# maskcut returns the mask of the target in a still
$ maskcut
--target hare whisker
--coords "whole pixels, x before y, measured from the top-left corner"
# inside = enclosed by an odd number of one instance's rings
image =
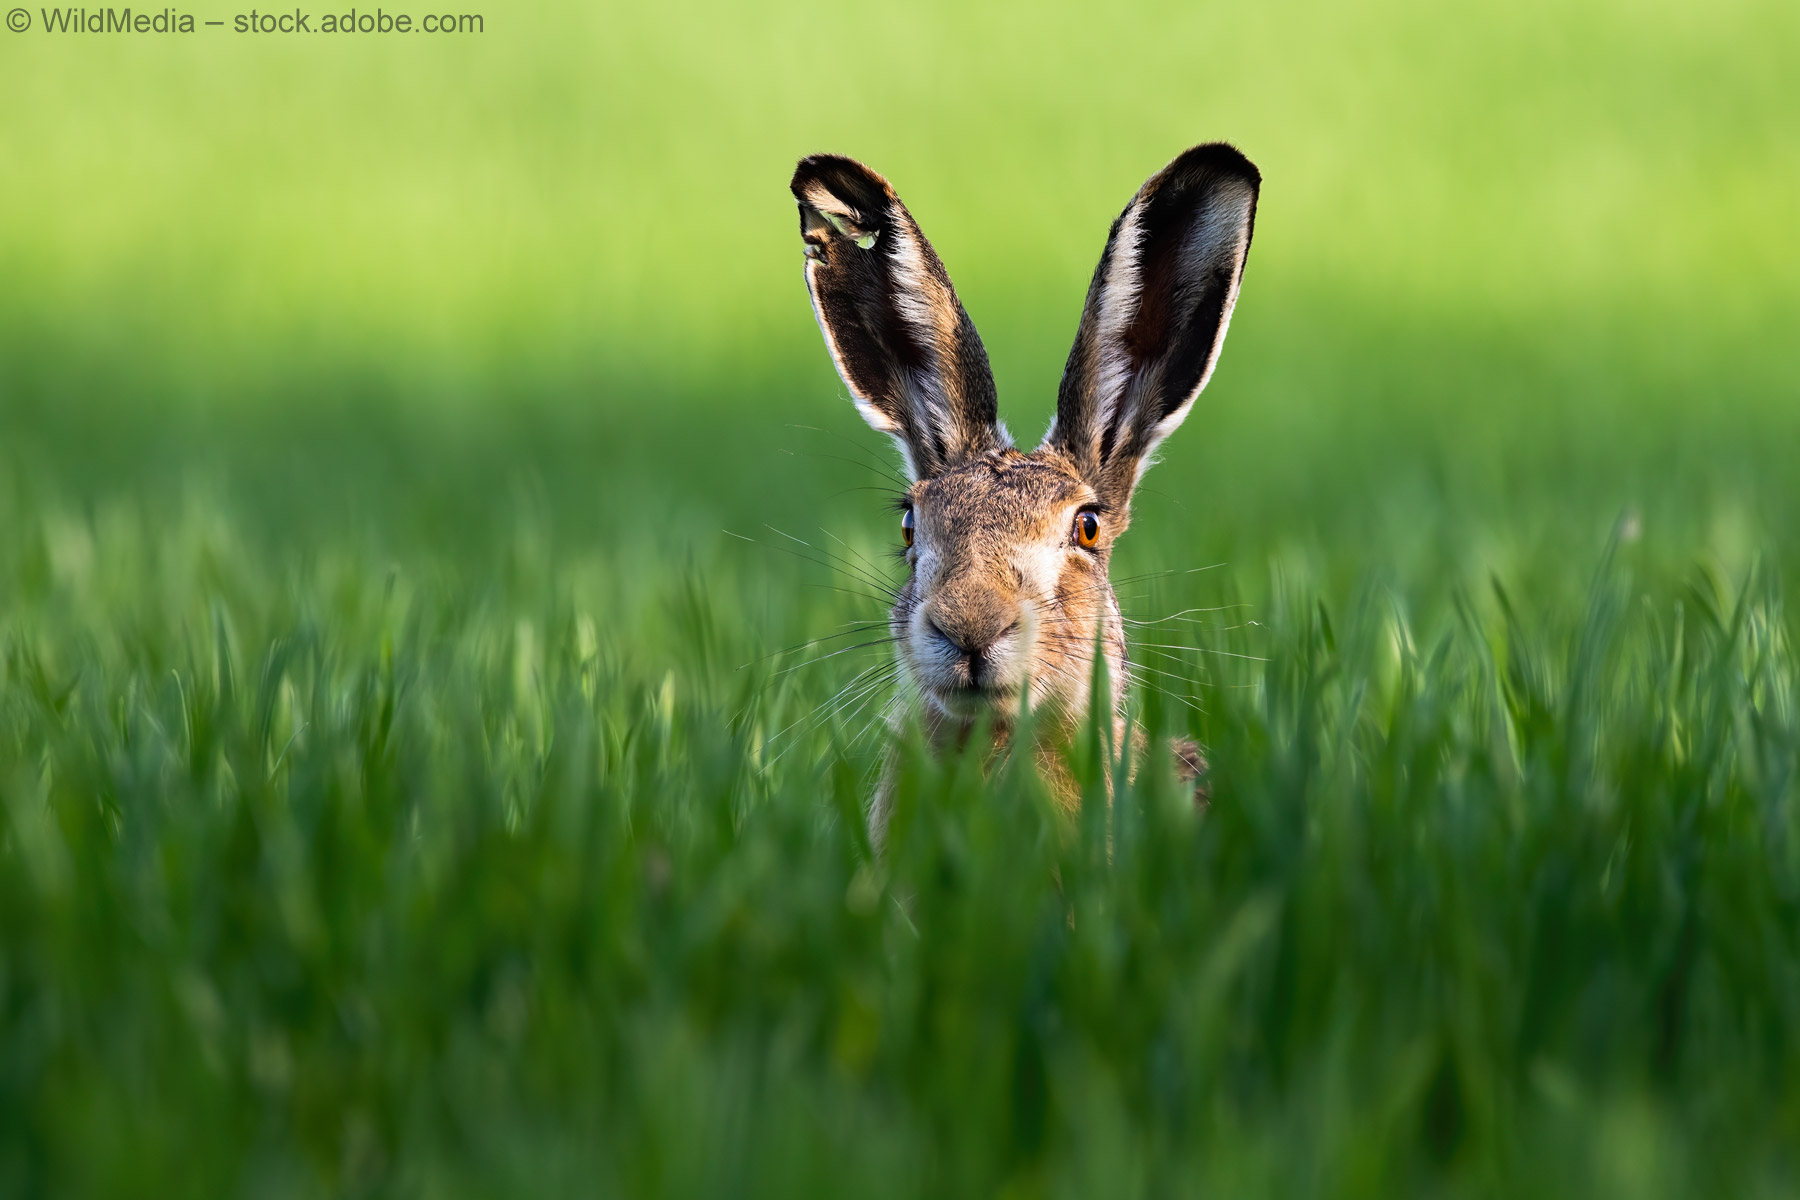
[[[820,427],[788,422],[786,428],[822,434],[835,438],[854,449],[863,459],[855,463],[895,481],[902,491],[910,486],[909,482],[895,475],[887,463],[878,459],[866,445],[838,432]]]
[[[767,744],[772,747],[784,741],[775,755],[768,760],[768,765],[773,767],[800,739],[801,735],[815,730],[845,706],[887,687],[894,681],[893,665],[883,663],[860,672],[827,702],[800,717],[767,739]]]
[[[744,663],[734,670],[740,671],[775,658],[837,639],[873,631],[886,627],[887,621],[871,621],[853,624],[835,633],[820,636],[777,650]]]
[[[854,721],[871,700],[887,691],[896,680],[893,674],[883,673],[874,676],[857,687],[853,692],[843,695],[828,708],[820,710],[799,734],[795,735],[788,746],[781,750],[782,755],[805,734],[810,734],[834,723],[841,725]]]
[[[843,558],[773,526],[764,526],[772,532],[824,556],[825,560],[819,565],[827,565],[884,593],[892,596],[897,588],[892,581]]]
[[[840,545],[869,571],[893,586],[881,572],[877,564],[872,561],[842,538],[828,530],[822,530],[825,534]]]
[[[883,604],[892,603],[897,593],[884,581],[871,580],[827,561],[778,545],[762,542],[730,530],[722,530],[726,535],[745,542],[794,557],[813,564],[853,582],[866,586],[874,587],[882,595],[870,596],[860,592],[847,591],[846,594],[862,596]]]
[[[1215,613],[1250,607],[1247,603],[1239,602],[1231,604],[1206,607],[1190,607],[1159,617],[1143,619],[1124,618],[1127,624],[1146,626],[1177,620],[1192,620],[1191,614],[1202,613]]]
[[[897,639],[890,636],[862,642],[835,650],[780,669],[771,674],[775,676],[784,675],[854,651],[880,645],[893,644]]]
[[[898,489],[903,491],[907,485],[901,478],[884,469],[876,470],[867,463],[846,456],[816,451],[799,452],[783,448],[783,452],[796,457],[801,456],[838,461],[867,470],[874,470],[883,477],[892,480]],[[891,489],[882,488],[883,492]]]
[[[868,600],[879,605],[892,603],[891,598],[886,598],[866,592],[827,584],[810,583],[803,586],[815,589],[832,591],[861,599]]]
[[[1267,657],[1209,647],[1175,644],[1139,642],[1129,643],[1136,648],[1189,651],[1200,654],[1264,663],[1270,661]]]

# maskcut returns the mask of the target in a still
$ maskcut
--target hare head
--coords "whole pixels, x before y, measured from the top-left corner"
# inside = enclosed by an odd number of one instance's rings
[[[911,482],[902,499],[900,526],[909,573],[890,616],[904,678],[917,692],[932,730],[966,730],[980,718],[1003,734],[1025,705],[1078,721],[1088,706],[1097,652],[1105,657],[1116,721],[1122,711],[1127,649],[1119,606],[1108,580],[1109,553],[1129,523],[1131,494],[1161,441],[1183,421],[1209,378],[1224,340],[1250,246],[1261,175],[1229,144],[1192,147],[1148,179],[1113,223],[1088,293],[1048,433],[1035,450],[1019,451],[998,416],[995,385],[984,348],[937,255],[886,179],[855,160],[826,154],[805,158],[793,176],[813,309],[838,372],[865,421],[897,442]]]

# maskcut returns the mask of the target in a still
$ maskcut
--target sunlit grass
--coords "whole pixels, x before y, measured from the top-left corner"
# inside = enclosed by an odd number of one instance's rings
[[[730,359],[806,343],[785,174],[799,155],[825,147],[865,157],[898,182],[993,336],[1006,343],[1050,323],[1069,328],[1106,224],[1140,180],[1184,145],[1219,136],[1241,143],[1267,176],[1252,285],[1274,312],[1295,296],[1423,309],[1562,315],[1598,305],[1638,321],[1681,321],[1684,337],[1795,309],[1797,238],[1788,216],[1800,171],[1790,132],[1800,115],[1784,52],[1800,34],[1791,6],[1759,0],[1692,11],[1674,5],[1522,3],[1448,14],[1426,5],[1128,5],[1105,15],[1027,5],[930,4],[882,14],[822,16],[810,7],[508,5],[479,37],[118,39],[4,35],[0,48],[0,253],[12,306],[64,329],[117,325],[136,351],[171,342],[194,373],[238,380],[269,350],[376,354],[480,368],[524,348],[532,358]]]

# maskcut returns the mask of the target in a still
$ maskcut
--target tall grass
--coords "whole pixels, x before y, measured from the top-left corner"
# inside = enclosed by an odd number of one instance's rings
[[[577,558],[483,583],[348,558],[282,571],[200,512],[144,542],[128,524],[56,525],[8,576],[29,590],[34,556],[76,596],[40,609],[14,592],[0,680],[0,773],[6,798],[4,1107],[9,1187],[77,1192],[719,1193],[1488,1192],[1671,1194],[1791,1187],[1789,1077],[1796,1051],[1796,661],[1773,573],[1647,594],[1624,549],[1597,567],[1587,602],[1568,616],[1528,616],[1498,584],[1421,627],[1378,585],[1338,608],[1294,587],[1250,619],[1213,572],[1157,581],[1154,602],[1219,615],[1164,622],[1144,660],[1181,682],[1144,693],[1149,724],[1201,734],[1212,761],[1212,803],[1200,813],[1154,760],[1107,805],[1094,746],[1079,755],[1090,803],[1063,822],[1028,771],[910,755],[889,855],[870,857],[858,821],[872,755],[857,720],[819,716],[851,671],[786,671],[804,652],[758,662],[769,644],[840,622],[856,605],[826,593],[762,625],[729,599],[754,585],[671,572],[625,650],[605,625],[619,610],[603,573]]]

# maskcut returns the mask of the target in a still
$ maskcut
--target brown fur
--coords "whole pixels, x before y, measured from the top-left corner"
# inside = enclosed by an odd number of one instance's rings
[[[1126,744],[1127,639],[1107,573],[1112,545],[1128,525],[1130,496],[1158,443],[1182,420],[1212,371],[1232,311],[1250,242],[1260,175],[1234,148],[1214,143],[1188,150],[1147,181],[1115,222],[1092,283],[1058,398],[1057,417],[1042,445],[1028,453],[1016,450],[999,418],[985,351],[937,256],[887,181],[855,160],[821,155],[801,161],[791,186],[800,208],[809,292],[834,362],[867,422],[898,441],[913,481],[905,497],[915,535],[906,557],[911,571],[889,618],[903,675],[935,747],[963,747],[976,727],[992,730],[989,755],[1007,749],[1023,710],[1038,716],[1034,760],[1066,808],[1079,804],[1079,792],[1060,750],[1086,717],[1098,651],[1106,666],[1114,748]],[[869,811],[872,837],[881,845],[889,816],[892,784],[887,773]],[[1173,747],[1178,769],[1190,780],[1205,770],[1198,746],[1184,740]],[[1094,512],[1099,534],[1091,546],[1078,536],[1082,513]]]

